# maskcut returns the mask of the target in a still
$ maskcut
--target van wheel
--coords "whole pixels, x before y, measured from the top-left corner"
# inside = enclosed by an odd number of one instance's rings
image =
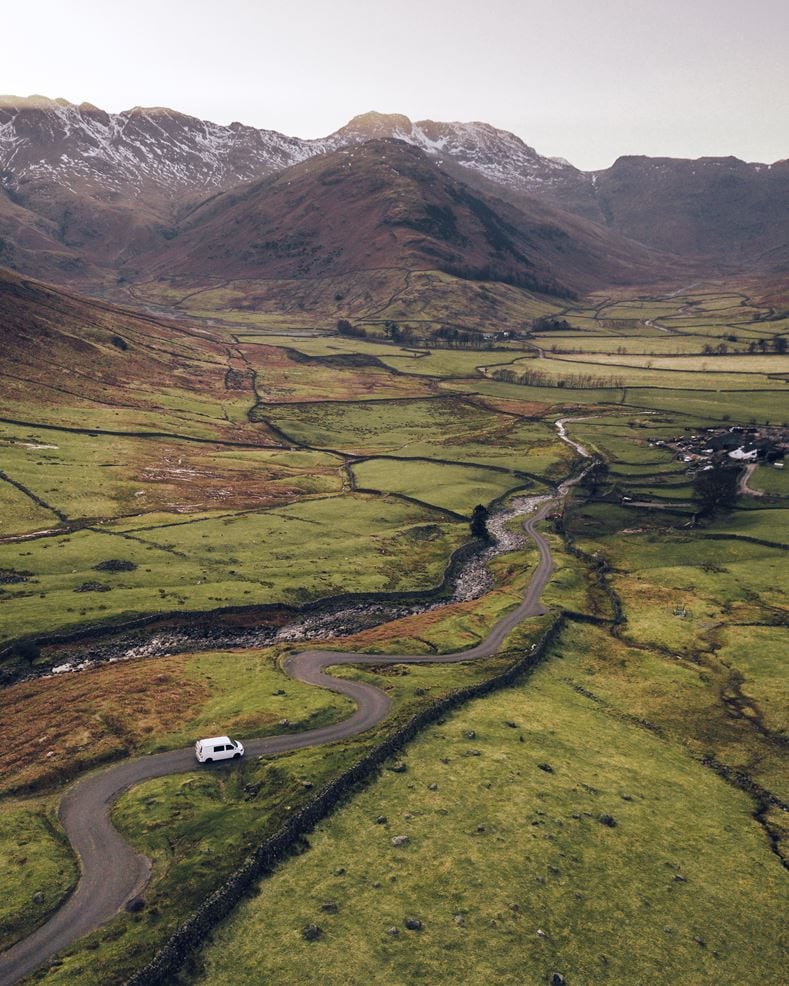
[[[241,754],[237,752],[233,755],[233,759],[239,759],[241,755]]]
[[[213,758],[206,757],[204,762],[207,763],[211,763],[213,762]]]

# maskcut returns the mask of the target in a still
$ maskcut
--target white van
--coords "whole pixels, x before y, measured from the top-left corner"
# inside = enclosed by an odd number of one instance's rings
[[[240,758],[244,753],[244,746],[239,742],[233,740],[226,736],[221,736],[198,740],[195,745],[195,755],[198,762],[203,763]]]

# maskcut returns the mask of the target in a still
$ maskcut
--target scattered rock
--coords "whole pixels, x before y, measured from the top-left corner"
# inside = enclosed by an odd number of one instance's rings
[[[518,728],[516,723],[513,721],[508,720],[503,724],[506,726],[513,729]]]
[[[140,896],[136,896],[127,902],[125,906],[126,911],[130,913],[138,913],[143,910],[145,906],[145,902],[144,898]]]
[[[111,591],[111,586],[101,583],[93,581],[86,581],[72,591],[79,593],[92,592],[106,592]]]
[[[322,903],[320,908],[322,912],[334,914],[338,912],[339,908],[338,902],[334,901],[328,901],[323,903]]]
[[[542,928],[536,930],[536,935],[541,938],[547,938],[547,935]]]
[[[394,927],[391,927],[387,929],[387,934],[394,937],[399,935],[400,933],[398,928]]]
[[[599,822],[604,825],[611,828],[616,827],[616,822],[613,817],[608,814],[603,813],[598,817]]]
[[[388,818],[387,820],[387,816],[383,815],[379,815],[376,819],[376,824],[387,824]]]
[[[289,719],[285,718],[284,718],[278,723],[282,727],[286,727],[290,725]]]
[[[453,918],[454,923],[459,926],[465,926],[465,917],[461,914],[455,914]]]
[[[33,903],[40,906],[44,904],[45,898],[43,893],[39,891],[34,894],[32,898]]]
[[[566,981],[564,976],[561,973],[553,972],[549,980],[550,986],[565,986]]]
[[[706,947],[706,941],[702,938],[699,936],[694,936],[694,941],[701,947]]]
[[[545,762],[537,764],[539,769],[547,773],[553,773],[553,769],[551,765]]]
[[[322,936],[323,932],[319,925],[313,924],[306,924],[302,930],[302,938],[306,941],[317,941]]]
[[[380,881],[377,881],[373,882],[372,887],[375,889],[380,889],[382,885]]]
[[[428,790],[433,791],[437,791],[438,787],[437,783],[432,783],[428,785]]]
[[[674,875],[673,880],[676,882],[686,883],[687,881],[685,877],[681,874],[678,873]]]
[[[576,812],[572,814],[572,818],[578,820],[582,817],[580,813]]]
[[[622,800],[629,802],[633,800],[632,796],[628,794],[622,792],[621,796]]]
[[[118,559],[110,559],[94,566],[95,571],[120,572],[130,572],[136,570],[137,565],[131,561]]]
[[[471,740],[475,739],[477,734],[474,729],[470,729],[463,732],[464,737]]]
[[[561,875],[561,871],[560,868],[554,865],[549,865],[548,869],[551,874],[556,875]]]
[[[403,773],[407,771],[407,766],[403,761],[398,761],[388,767],[390,771],[398,773]]]
[[[521,908],[519,904],[516,902],[514,902],[509,905],[510,909],[514,912],[520,912]]]
[[[391,838],[391,844],[396,847],[401,846],[408,844],[410,840],[407,835],[401,835]]]
[[[484,833],[485,831],[485,826],[483,825],[478,825],[476,828],[476,832],[479,833]]]
[[[0,568],[0,585],[15,584],[21,583],[32,577],[33,572],[28,572],[16,571],[12,569]]]
[[[339,867],[334,871],[334,875],[337,876],[341,876],[346,874],[346,869],[343,867]]]
[[[302,787],[306,790],[312,789],[314,785],[313,782],[309,781],[302,781],[301,783]]]
[[[417,918],[411,917],[407,917],[404,922],[405,926],[407,930],[416,931],[422,930],[422,922]]]

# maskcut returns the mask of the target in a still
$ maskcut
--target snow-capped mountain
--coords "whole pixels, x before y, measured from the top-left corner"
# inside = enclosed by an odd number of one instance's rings
[[[373,140],[400,140],[418,148],[450,175],[486,196],[505,200],[528,213],[535,198],[652,248],[712,262],[779,269],[789,265],[789,163],[751,164],[732,158],[703,158],[696,161],[639,157],[620,158],[610,169],[584,173],[565,161],[543,156],[515,135],[485,123],[414,122],[400,114],[365,113],[325,138],[306,140],[235,123],[222,126],[165,108],[138,108],[112,115],[90,104],[36,97],[0,97],[0,264],[45,277],[86,278],[100,269],[134,266],[136,259],[177,235],[184,216],[206,198],[267,177],[312,158]]]
[[[413,123],[404,115],[370,112],[353,118],[348,124],[327,138],[312,143],[330,150],[376,138],[400,139],[418,147],[442,163],[451,162],[494,182],[523,192],[536,192],[582,174],[568,162],[542,156],[515,135],[482,122],[462,123],[447,123],[428,120]]]
[[[206,193],[258,178],[304,159],[313,153],[306,142],[271,131],[261,130],[235,123],[225,127],[164,108],[136,108],[117,114],[109,114],[88,103],[76,105],[62,99],[52,100],[37,96],[26,98],[0,97],[0,172],[4,186],[13,190],[32,182],[50,181],[72,189],[103,193],[108,197],[118,193],[149,195],[154,192],[178,195],[187,192]]]
[[[136,108],[114,115],[89,104],[35,97],[0,97],[0,174],[4,186],[12,192],[32,183],[48,182],[106,197],[119,194],[180,196],[220,190],[273,173],[312,156],[376,138],[396,138],[415,145],[434,157],[457,163],[489,179],[525,191],[556,182],[569,171],[580,174],[570,165],[543,157],[516,136],[484,123],[412,122],[403,115],[370,113],[358,116],[334,134],[316,140],[305,140],[236,123],[223,126],[163,108]]]

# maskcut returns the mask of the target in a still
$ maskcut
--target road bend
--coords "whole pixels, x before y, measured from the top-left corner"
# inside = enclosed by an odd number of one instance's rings
[[[74,784],[61,800],[60,817],[69,842],[79,861],[81,873],[76,890],[44,925],[0,955],[0,986],[11,986],[82,937],[102,926],[144,889],[151,875],[151,860],[136,852],[112,825],[110,814],[113,804],[123,792],[143,781],[198,769],[192,747],[133,759],[97,772]],[[560,500],[546,497],[534,514],[522,526],[536,544],[540,558],[520,604],[499,620],[485,639],[471,649],[442,655],[388,655],[312,649],[292,654],[284,663],[284,670],[291,678],[350,697],[356,704],[355,713],[341,722],[295,734],[251,740],[244,744],[249,756],[269,756],[346,739],[372,728],[389,714],[393,702],[383,691],[373,685],[329,676],[324,669],[335,665],[442,664],[482,659],[495,654],[508,634],[524,619],[545,613],[539,598],[554,568],[549,544],[535,527]],[[226,770],[231,766],[217,764],[199,769]]]

